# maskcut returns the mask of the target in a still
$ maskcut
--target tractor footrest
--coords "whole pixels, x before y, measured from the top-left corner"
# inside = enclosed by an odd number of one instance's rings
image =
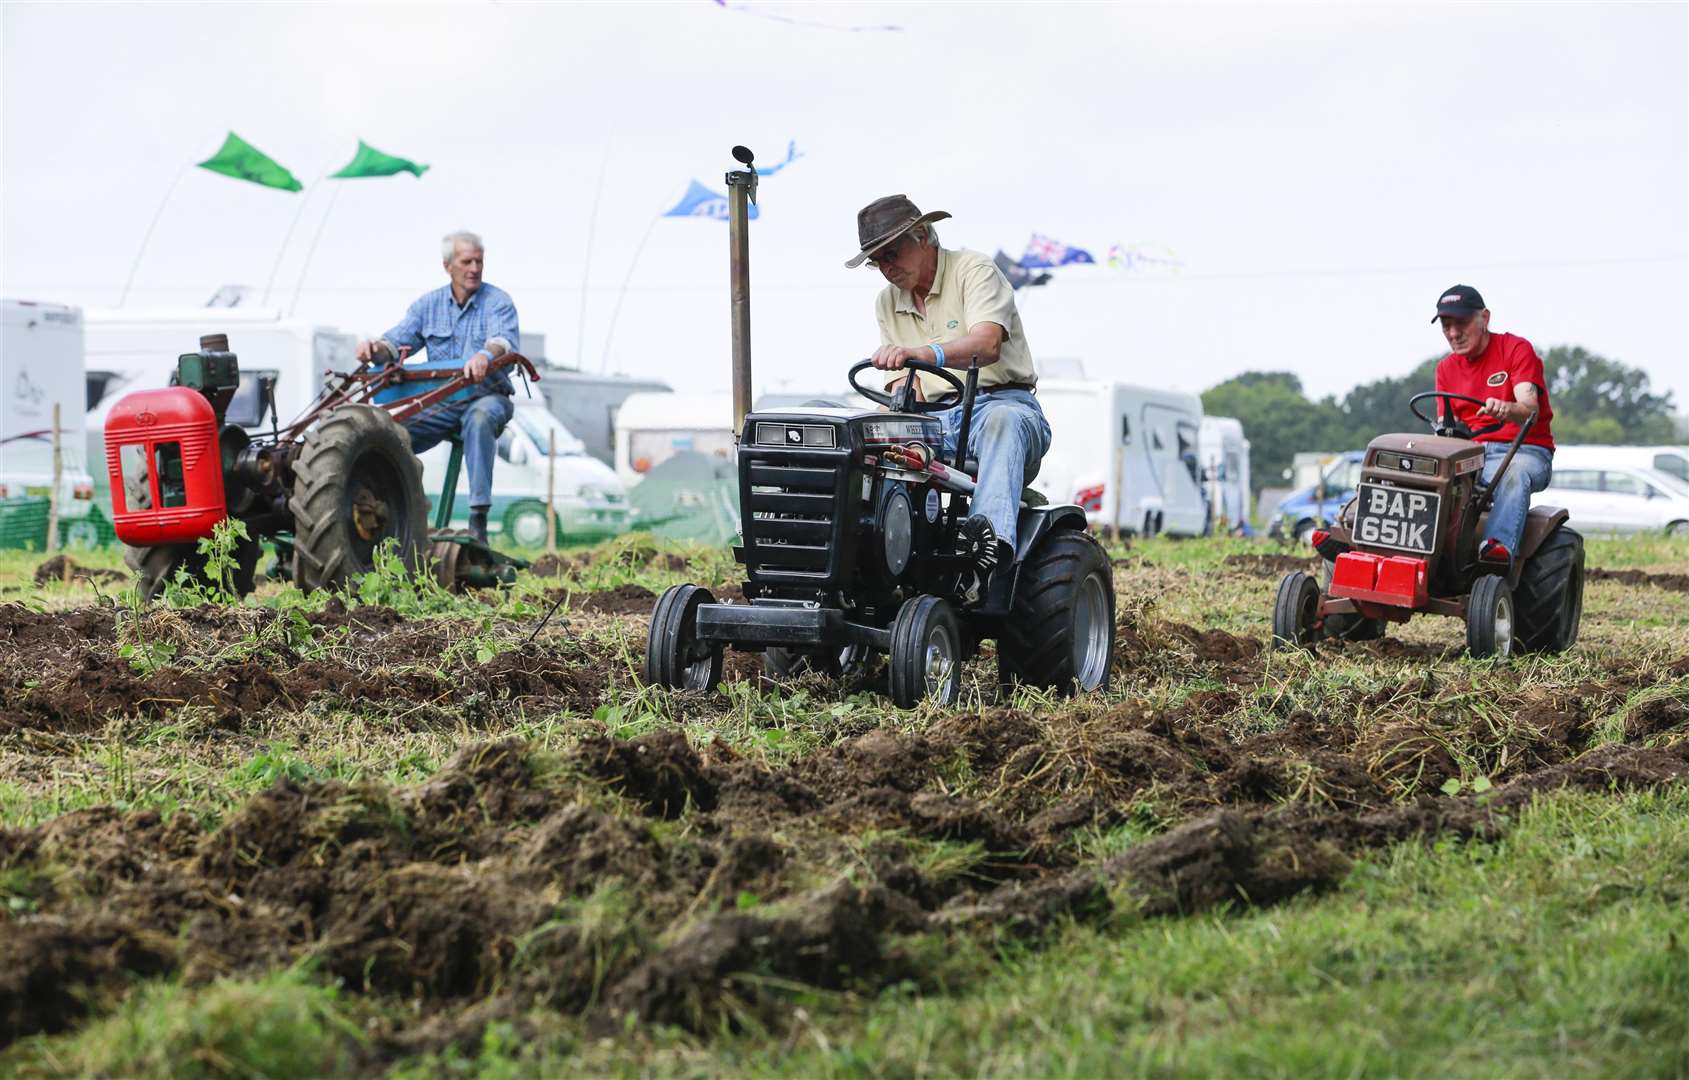
[[[890,648],[890,632],[849,622],[840,609],[754,602],[749,604],[706,604],[697,608],[695,634],[700,641],[724,643],[738,648],[795,647],[830,647],[851,644],[866,644],[885,650]]]
[[[1338,556],[1328,592],[1331,596],[1412,609],[1423,608],[1428,596],[1427,587],[1428,568],[1425,560],[1403,556],[1387,556],[1351,551]]]

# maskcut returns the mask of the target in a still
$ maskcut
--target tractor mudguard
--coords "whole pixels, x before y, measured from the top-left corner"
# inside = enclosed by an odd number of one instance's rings
[[[1059,529],[1072,529],[1082,531],[1088,526],[1085,513],[1078,505],[1063,504],[1020,508],[1017,518],[1017,544],[1015,559],[1017,563],[1023,561],[1031,550],[1046,534]]]

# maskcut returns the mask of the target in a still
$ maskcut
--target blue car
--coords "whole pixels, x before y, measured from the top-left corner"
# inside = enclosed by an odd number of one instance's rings
[[[1270,534],[1277,536],[1290,536],[1303,543],[1309,542],[1309,536],[1317,526],[1334,520],[1342,507],[1356,495],[1365,450],[1344,452],[1327,466],[1320,485],[1307,487],[1294,491],[1281,502],[1271,525]],[[1315,496],[1323,492],[1323,501]]]

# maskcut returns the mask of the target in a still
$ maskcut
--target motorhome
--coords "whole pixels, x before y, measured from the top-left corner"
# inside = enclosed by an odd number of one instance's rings
[[[610,467],[615,466],[615,438],[616,422],[621,406],[628,397],[640,393],[670,393],[670,386],[659,380],[638,378],[621,375],[598,375],[568,368],[547,366],[540,369],[541,378],[538,386],[553,413],[583,444],[585,452]]]
[[[58,408],[60,460],[58,493],[59,535],[66,546],[90,546],[102,542],[101,515],[95,508],[93,466],[103,471],[103,458],[89,457],[85,441],[84,324],[81,309],[61,304],[8,299],[0,303],[0,480],[0,499],[27,496],[49,497],[53,489],[53,431],[55,404]]]
[[[1038,382],[1038,400],[1052,428],[1052,446],[1031,486],[1056,502],[1075,502],[1084,507],[1093,526],[1139,534],[1202,535],[1209,529],[1209,511],[1202,487],[1199,448],[1202,413],[1200,400],[1195,395],[1121,383],[1049,378]]]
[[[304,412],[315,399],[329,370],[349,371],[356,367],[354,335],[305,321],[284,318],[278,308],[92,309],[86,312],[87,451],[91,462],[104,462],[104,423],[113,405],[130,391],[168,386],[174,378],[178,356],[196,350],[201,335],[225,332],[241,366],[241,384],[228,408],[228,420],[253,432],[270,430],[273,421],[284,425]],[[260,416],[260,382],[266,378],[274,378],[275,416]],[[95,470],[96,483],[109,507],[105,468]]]
[[[712,460],[733,460],[735,445],[733,402],[730,394],[637,393],[626,397],[617,413],[615,472],[631,488],[655,468],[681,451],[692,451]]]
[[[1250,446],[1239,420],[1227,417],[1203,416],[1200,423],[1198,442],[1199,467],[1215,528],[1235,529],[1250,523],[1252,508],[1250,464]]]

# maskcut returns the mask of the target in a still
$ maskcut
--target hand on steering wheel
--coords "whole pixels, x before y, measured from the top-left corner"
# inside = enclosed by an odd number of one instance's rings
[[[943,379],[955,389],[958,398],[958,402],[930,402],[916,401],[914,394],[915,380],[912,373],[895,395],[863,386],[857,380],[858,373],[874,367],[872,360],[861,361],[850,369],[848,379],[853,389],[864,397],[895,411],[923,414],[939,412],[953,407],[959,402],[965,391],[964,383],[950,371],[922,361],[910,359],[904,361],[903,371],[930,373]]]
[[[1451,401],[1458,400],[1474,404],[1481,410],[1486,406],[1486,401],[1464,394],[1442,391],[1431,391],[1414,395],[1409,402],[1409,408],[1415,417],[1427,423],[1436,435],[1470,439],[1498,431],[1506,425],[1502,420],[1475,430],[1456,418]],[[1418,407],[1418,403],[1426,399],[1437,399],[1440,404],[1437,417],[1426,416]]]

